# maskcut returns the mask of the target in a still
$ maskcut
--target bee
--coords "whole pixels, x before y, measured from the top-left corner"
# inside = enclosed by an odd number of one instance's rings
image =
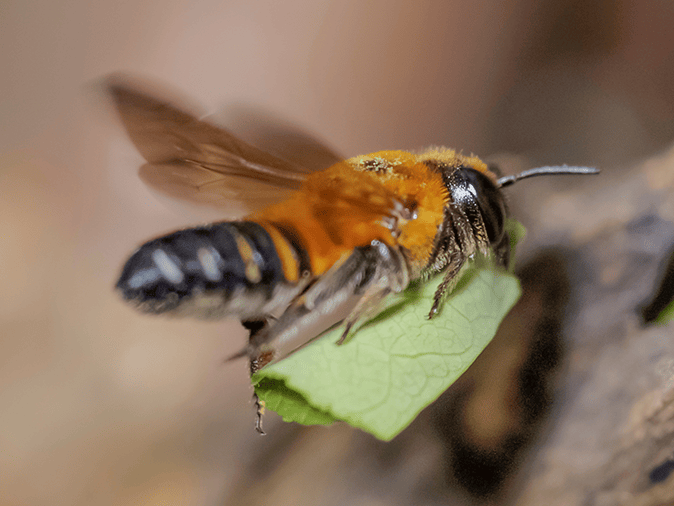
[[[446,294],[450,292],[463,265],[477,254],[494,256],[498,264],[508,265],[509,241],[505,228],[507,209],[503,188],[527,177],[556,174],[597,174],[597,169],[586,167],[542,167],[499,178],[478,158],[439,147],[416,153],[404,151],[382,151],[345,160],[316,171],[267,153],[168,101],[156,97],[126,78],[111,77],[104,83],[130,138],[147,162],[140,170],[141,178],[152,187],[198,202],[220,205],[225,221],[173,232],[145,243],[128,258],[116,286],[124,299],[142,312],[214,318],[235,317],[251,332],[246,347],[232,358],[248,356],[251,374],[289,354],[336,323],[342,322],[341,344],[357,323],[381,310],[388,296],[402,291],[413,281],[444,275],[429,309],[429,318],[436,315]],[[244,203],[252,211],[243,217],[227,213]]]

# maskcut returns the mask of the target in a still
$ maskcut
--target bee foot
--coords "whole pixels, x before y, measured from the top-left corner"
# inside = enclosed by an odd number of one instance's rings
[[[265,409],[265,405],[264,401],[260,400],[257,394],[253,393],[253,398],[256,408],[256,419],[255,428],[257,432],[261,435],[266,435],[266,431],[265,433],[262,426],[262,421]]]

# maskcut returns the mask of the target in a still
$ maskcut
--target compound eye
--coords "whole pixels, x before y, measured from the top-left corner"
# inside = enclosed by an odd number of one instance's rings
[[[463,170],[466,183],[473,187],[479,209],[481,213],[490,244],[495,245],[502,239],[505,229],[505,218],[506,214],[505,201],[500,190],[490,178],[481,172],[471,168],[467,168]]]

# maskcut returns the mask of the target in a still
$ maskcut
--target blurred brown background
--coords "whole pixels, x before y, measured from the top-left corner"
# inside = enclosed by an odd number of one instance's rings
[[[487,157],[502,152],[527,156],[533,164],[579,163],[600,166],[608,172],[628,168],[632,162],[667,148],[674,136],[674,7],[670,2],[604,1],[372,1],[303,0],[234,2],[141,0],[134,3],[8,1],[0,5],[0,416],[0,505],[222,504],[258,439],[252,428],[253,415],[245,363],[222,364],[222,359],[240,346],[246,334],[234,324],[154,319],[138,315],[118,301],[111,289],[125,256],[140,242],[165,231],[199,222],[199,216],[179,213],[156,200],[135,176],[141,160],[114,120],[92,101],[87,85],[109,72],[122,70],[158,79],[184,91],[221,118],[234,117],[237,105],[254,105],[298,124],[347,156],[385,149],[414,149],[429,145],[446,145]],[[297,504],[303,504],[301,491],[292,491]]]

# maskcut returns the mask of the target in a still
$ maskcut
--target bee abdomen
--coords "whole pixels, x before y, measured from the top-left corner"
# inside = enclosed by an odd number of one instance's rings
[[[293,291],[284,273],[283,266],[273,240],[265,228],[255,222],[223,222],[197,228],[182,230],[146,243],[137,250],[126,263],[117,285],[124,298],[138,306],[141,310],[152,313],[187,312],[195,316],[214,317],[230,314],[246,318],[263,313],[271,300],[282,292]]]

